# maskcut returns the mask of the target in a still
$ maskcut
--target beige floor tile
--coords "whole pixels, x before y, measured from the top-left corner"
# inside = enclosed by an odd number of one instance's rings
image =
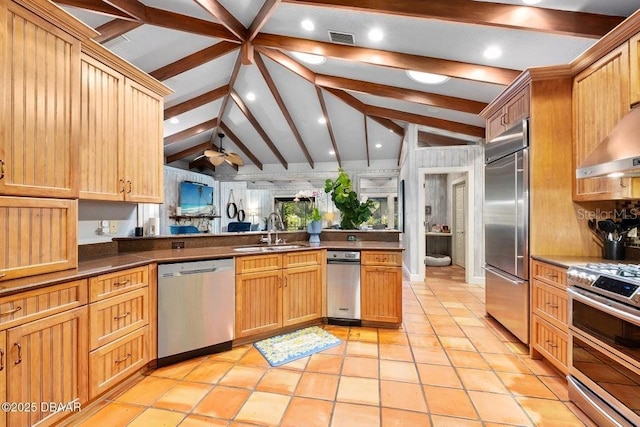
[[[253,389],[266,371],[262,368],[236,365],[228,371],[228,373],[218,382],[222,385]]]
[[[506,388],[496,374],[496,373],[490,370],[485,370],[465,368],[455,368],[460,378],[465,389],[483,391],[497,393],[508,393]]]
[[[332,420],[331,427],[370,427],[380,425],[380,409],[377,407],[368,406],[337,402],[334,409]]]
[[[403,361],[413,361],[413,356],[411,351],[411,347],[407,345],[383,344],[379,344],[380,359],[385,359]]]
[[[260,367],[265,368],[271,367],[269,363],[259,351],[254,347],[252,347],[242,356],[238,362],[239,365],[252,366]]]
[[[521,426],[533,426],[532,422],[516,400],[510,395],[499,394],[477,391],[469,391],[469,395],[482,420],[486,422],[491,422],[516,425]]]
[[[431,427],[431,422],[429,417],[427,414],[382,407],[381,412],[382,418],[381,427],[409,427],[413,426],[418,427]]]
[[[546,399],[556,399],[556,397],[553,393],[537,376],[532,375],[497,372],[498,376],[512,394],[519,396],[534,397]]]
[[[211,360],[206,360],[190,372],[185,378],[186,381],[202,382],[213,384],[217,383],[235,364],[231,362]]]
[[[466,338],[466,336],[461,328],[457,325],[433,325],[433,329],[438,337],[455,337]]]
[[[378,346],[376,343],[356,341],[349,341],[347,344],[346,354],[349,356],[353,356],[370,357],[377,358],[379,354],[378,353]]]
[[[348,356],[344,358],[342,370],[342,375],[347,376],[356,377],[379,378],[379,363],[378,359],[361,357],[354,357]]]
[[[252,393],[247,402],[243,405],[235,419],[236,421],[243,422],[254,423],[265,426],[278,426],[288,405],[291,398],[280,394],[269,393],[256,391]]]
[[[467,337],[471,338],[486,339],[497,339],[496,335],[491,328],[487,327],[480,321],[481,325],[475,326],[462,325],[460,326],[463,331]]]
[[[216,386],[212,391],[207,394],[193,410],[194,413],[211,417],[225,419],[231,419],[235,416],[239,409],[245,402],[251,393],[249,390],[222,386]]]
[[[306,367],[306,371],[313,372],[317,372],[329,374],[339,374],[342,368],[343,359],[341,356],[316,353],[312,355]]]
[[[440,341],[436,335],[432,335],[420,334],[409,333],[408,335],[411,346],[415,347],[438,348],[442,348]]]
[[[482,422],[478,421],[459,418],[455,417],[451,417],[439,415],[432,415],[431,419],[433,427],[483,427]]]
[[[304,371],[310,359],[310,356],[308,356],[303,358],[292,361],[280,366],[281,369],[284,369],[298,371]]]
[[[378,342],[378,335],[377,328],[369,328],[351,327],[349,335],[349,341],[360,341],[376,343]]]
[[[379,405],[380,401],[379,390],[379,381],[375,379],[350,377],[342,376],[341,375],[338,387],[338,391],[336,400],[342,402],[354,403],[370,405]]]
[[[569,408],[562,402],[552,400],[522,397],[515,398],[532,419],[535,425],[543,427],[546,426],[581,427],[584,425]]]
[[[345,353],[347,345],[347,341],[346,337],[340,345],[329,348],[318,353],[321,354],[325,354],[338,355],[342,356]],[[304,359],[308,359],[311,357],[308,357]]]
[[[172,388],[153,404],[154,407],[176,411],[184,412],[188,412],[214,387],[208,384],[183,381]]]
[[[486,353],[482,356],[489,364],[493,370],[503,372],[519,373],[530,374],[531,372],[520,360],[517,356],[513,355],[496,354]]]
[[[384,360],[380,360],[380,378],[386,380],[417,383],[419,382],[418,374],[414,363],[397,361]]]
[[[416,365],[419,373],[420,381],[423,385],[428,385],[457,388],[462,388],[462,385],[454,368],[447,366],[428,364],[422,364],[420,363]]]
[[[477,350],[478,351],[484,353],[511,354],[512,353],[508,346],[501,341],[496,339],[476,338],[469,338],[469,339]]]
[[[305,427],[329,427],[333,408],[333,402],[299,397],[294,397],[291,400],[282,420],[281,427],[300,427],[302,424]]]
[[[487,362],[480,353],[474,352],[454,350],[447,350],[447,354],[451,360],[452,365],[456,367],[464,368],[487,369],[491,369],[490,365]]]
[[[192,414],[186,417],[179,425],[179,427],[225,427],[229,424],[227,420],[216,419],[204,416]]]
[[[117,402],[126,402],[139,405],[150,406],[170,389],[179,382],[177,380],[157,377],[153,376],[148,376],[115,399]]]
[[[471,351],[475,351],[476,349],[468,338],[464,337],[457,337],[441,336],[440,339],[443,348],[447,350]]]
[[[298,372],[286,370],[271,370],[266,372],[256,387],[256,390],[290,395],[294,392],[302,374]]]
[[[128,427],[147,427],[151,426],[158,427],[175,427],[185,418],[186,414],[167,410],[152,408],[147,409],[130,423],[129,422]]]
[[[420,384],[415,384],[382,380],[380,384],[381,406],[390,408],[401,409],[419,412],[427,412],[427,408]]]
[[[152,376],[175,379],[182,380],[193,370],[203,362],[204,358],[197,358],[160,368],[156,370],[151,373]]]
[[[336,396],[339,379],[339,376],[333,375],[309,372],[303,373],[294,395],[299,396],[313,398],[328,400],[335,400]]]
[[[401,331],[387,330],[380,330],[378,334],[378,339],[380,344],[387,344],[407,346],[409,345],[408,337],[404,331],[400,332]]]
[[[441,348],[434,348],[412,347],[413,356],[416,362],[449,366],[451,362],[448,357],[446,352]]]
[[[567,382],[566,378],[562,377],[539,376],[539,379],[556,395],[559,400],[564,401],[569,401]]]
[[[478,419],[477,414],[465,390],[431,386],[424,386],[424,391],[429,412],[433,414],[472,419]]]
[[[107,426],[125,426],[133,419],[141,414],[146,408],[141,406],[132,405],[127,403],[118,402],[109,403],[109,404],[87,419],[80,422],[79,426],[82,427]]]
[[[236,347],[231,350],[224,352],[216,354],[210,356],[210,359],[215,360],[227,361],[232,362],[236,362],[240,360],[243,355],[253,347],[252,345],[245,345],[243,346]]]
[[[432,336],[436,334],[431,326],[427,321],[423,323],[413,322],[406,322],[405,320],[404,326],[407,333],[421,334],[430,335]]]

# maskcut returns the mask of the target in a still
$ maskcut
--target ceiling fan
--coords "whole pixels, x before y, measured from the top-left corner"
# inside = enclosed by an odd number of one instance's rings
[[[220,143],[219,150],[205,150],[204,154],[208,159],[214,166],[219,166],[225,161],[231,165],[236,165],[240,166],[244,165],[242,158],[237,154],[233,152],[229,152],[224,150],[222,145],[222,141],[225,136],[223,133],[218,133],[217,136],[219,137]]]

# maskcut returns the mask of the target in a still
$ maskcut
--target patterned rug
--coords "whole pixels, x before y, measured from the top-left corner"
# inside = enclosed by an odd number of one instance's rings
[[[265,339],[254,343],[255,348],[259,351],[272,366],[279,366],[329,348],[339,345],[342,341],[330,333],[319,327],[315,326],[306,328],[293,332]]]

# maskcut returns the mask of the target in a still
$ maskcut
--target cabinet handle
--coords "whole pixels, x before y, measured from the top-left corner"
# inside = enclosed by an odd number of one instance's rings
[[[13,314],[17,312],[22,310],[22,308],[23,307],[19,306],[15,308],[2,313],[0,313],[0,316],[3,316]]]
[[[557,344],[556,344],[549,340],[546,340],[545,344],[552,348],[557,348]]]
[[[127,285],[127,284],[131,281],[127,279],[121,282],[115,282],[113,283],[113,287],[118,287]]]
[[[126,318],[126,317],[132,315],[130,314],[132,313],[128,312],[123,315],[119,316],[115,316],[113,319],[115,320],[113,321],[116,321]]]
[[[18,360],[16,361],[15,362],[16,365],[21,363],[22,359],[21,352],[21,344],[17,342],[15,342],[13,346],[18,348]]]
[[[131,353],[128,353],[123,359],[114,361],[114,365],[115,363],[116,365],[122,363],[131,357]]]
[[[558,275],[554,273],[548,273],[545,275],[549,278],[553,279],[557,279],[558,277]]]
[[[558,305],[556,304],[554,304],[550,302],[546,302],[545,305],[551,308],[556,309],[558,308]]]
[[[130,194],[132,191],[132,183],[129,179],[128,181],[127,179],[128,189],[127,193]]]
[[[4,352],[1,348],[0,350],[0,370],[1,372],[4,368]]]
[[[285,277],[284,280],[284,287],[287,288],[288,284],[288,277]]]
[[[121,186],[121,190],[118,192],[123,193],[125,192],[125,181],[123,179],[119,179],[119,182]]]
[[[3,179],[5,175],[5,161],[0,159],[0,179]]]

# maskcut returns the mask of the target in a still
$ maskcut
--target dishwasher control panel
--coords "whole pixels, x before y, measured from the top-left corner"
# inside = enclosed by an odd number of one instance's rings
[[[345,262],[360,262],[360,251],[344,251],[332,250],[327,252],[327,261],[329,262],[333,261],[340,262],[340,261]]]

